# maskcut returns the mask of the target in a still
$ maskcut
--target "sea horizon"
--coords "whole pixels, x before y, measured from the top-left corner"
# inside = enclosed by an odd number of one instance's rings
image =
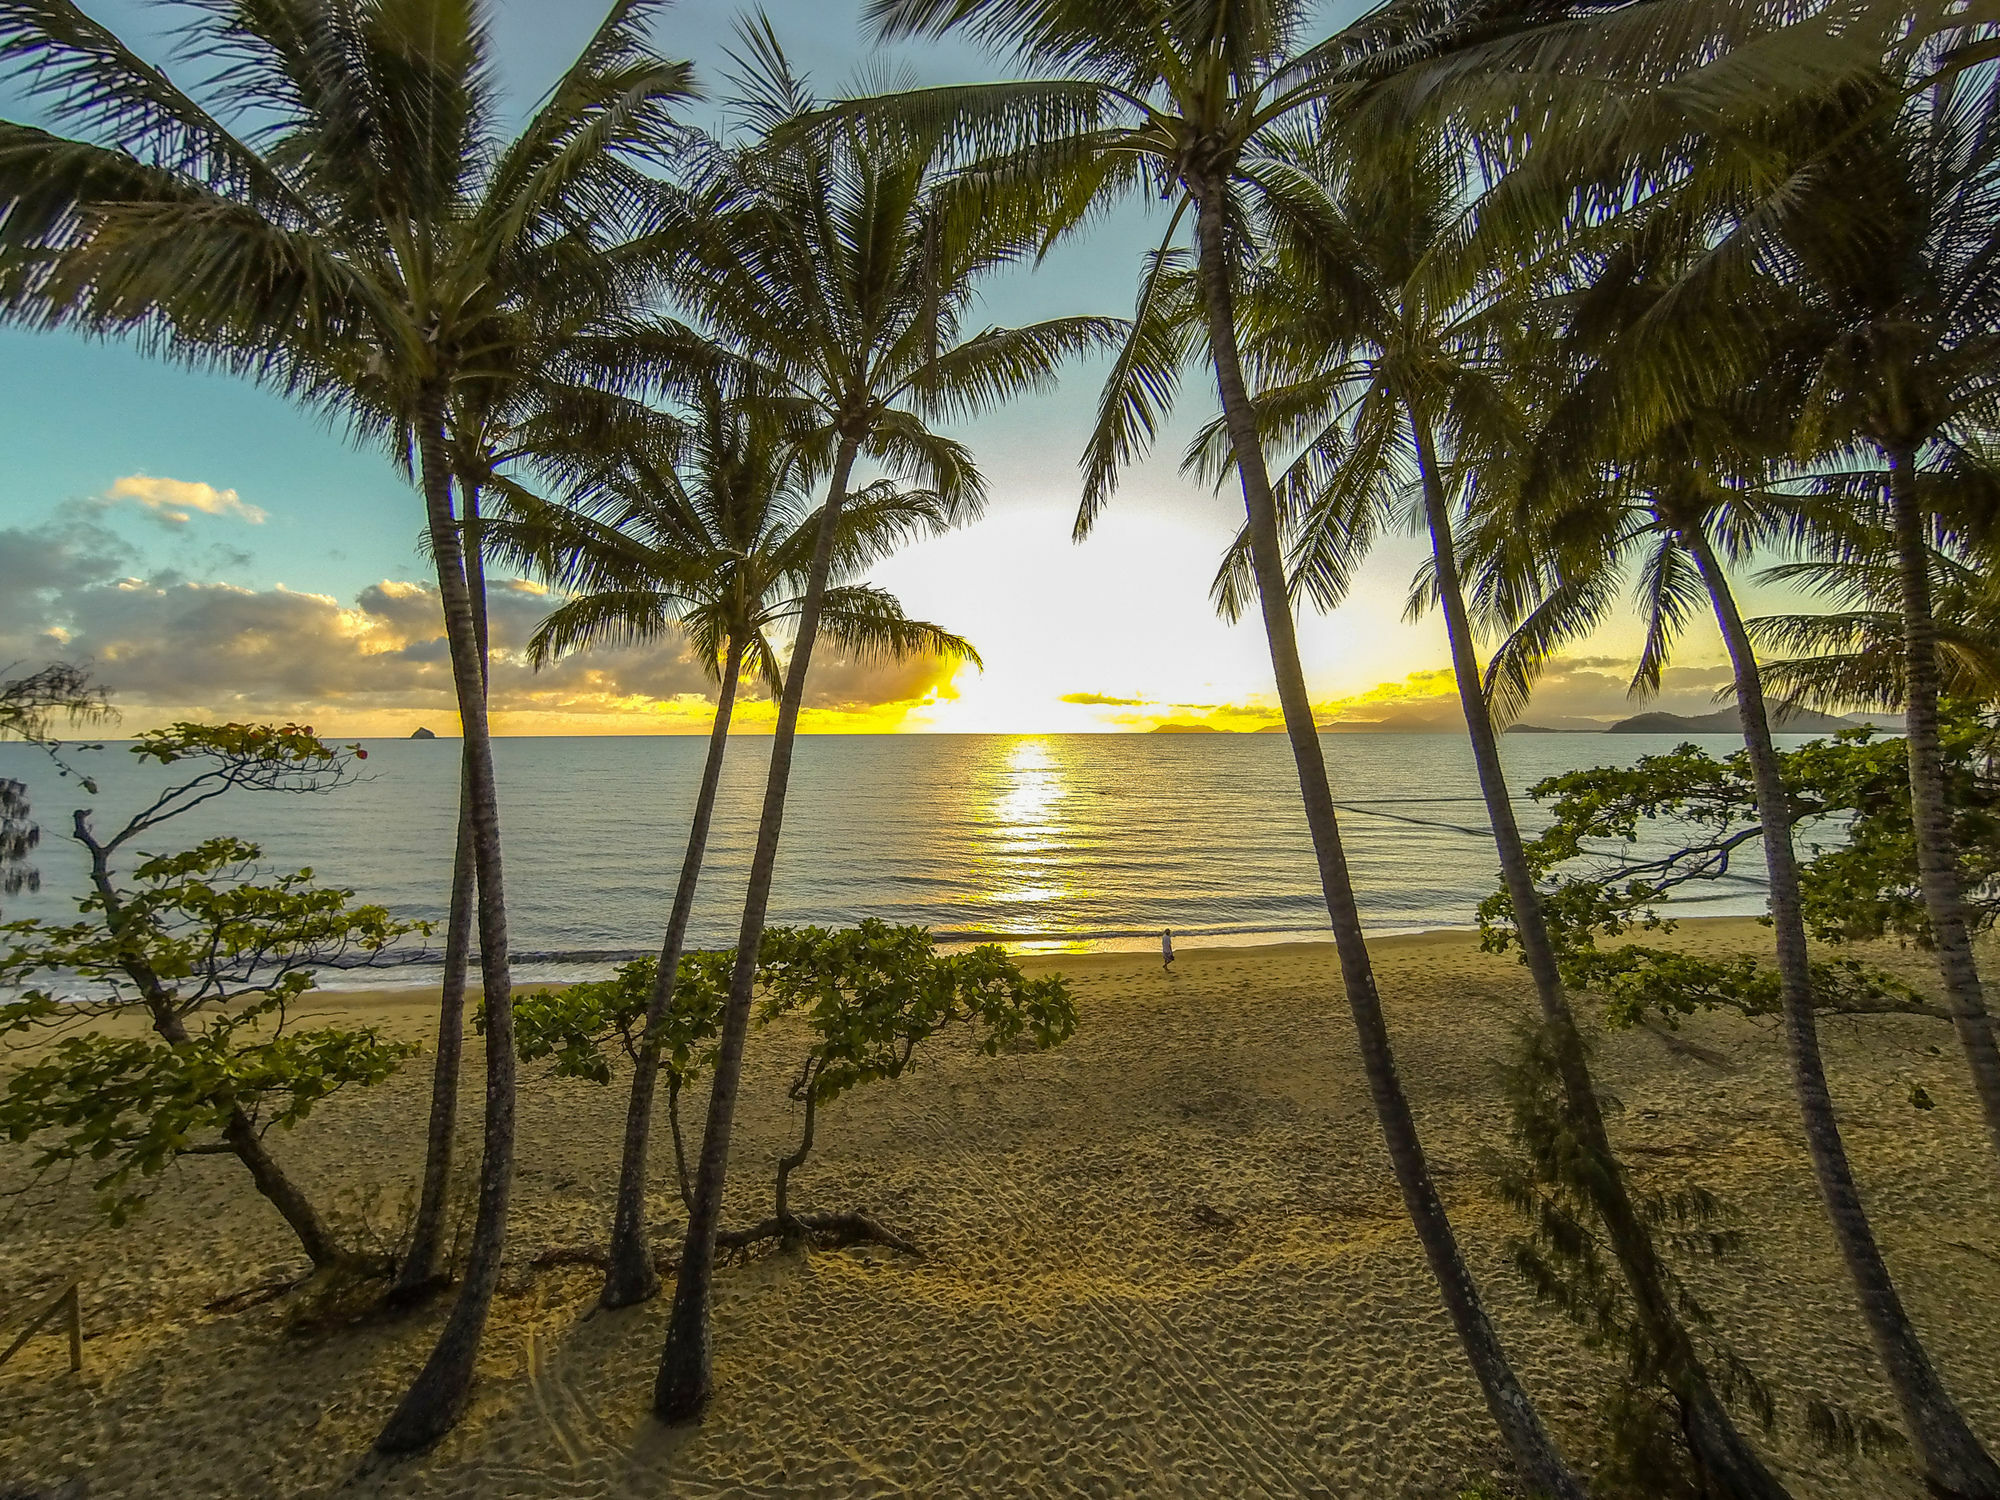
[[[921,734],[813,735],[799,749],[771,910],[774,924],[848,925],[867,917],[928,927],[945,948],[995,942],[1019,953],[1130,951],[1155,946],[1166,927],[1186,946],[1249,945],[1330,938],[1286,739],[1281,734]],[[522,983],[590,977],[656,949],[683,848],[704,736],[507,736],[495,742],[513,960]],[[1498,877],[1469,749],[1461,735],[1413,730],[1323,734],[1363,921],[1371,935],[1467,928]],[[305,867],[404,918],[441,923],[448,894],[458,757],[429,753],[426,741],[368,736],[356,783],[326,795],[243,794],[178,821],[171,848],[223,831],[258,841],[273,869]],[[3,902],[6,917],[67,917],[84,871],[66,830],[70,808],[90,803],[106,828],[161,779],[106,739],[70,756],[101,788],[92,799],[29,746],[0,746],[0,773],[24,779],[42,825],[41,889]],[[707,949],[733,943],[770,739],[732,738],[689,943]],[[1546,820],[1526,789],[1547,775],[1673,748],[1688,735],[1513,735],[1503,747],[1524,828],[1532,835]],[[330,989],[426,984],[442,958],[442,931],[365,968],[322,971]],[[1764,888],[1758,871],[1693,893],[1674,905],[1687,916],[1760,912]]]

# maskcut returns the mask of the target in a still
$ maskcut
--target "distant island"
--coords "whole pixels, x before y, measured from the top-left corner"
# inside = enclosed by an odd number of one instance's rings
[[[417,727],[408,738],[415,740],[434,740],[438,737],[434,732],[425,727]]]
[[[1682,734],[1741,734],[1741,722],[1737,709],[1729,708],[1707,714],[1694,716],[1660,712],[1649,712],[1614,723],[1607,730],[1611,733]],[[1771,726],[1774,732],[1828,734],[1870,723],[1879,728],[1901,730],[1900,716],[1859,714],[1836,716],[1805,709],[1778,710],[1771,714]]]
[[[1156,734],[1209,734],[1222,732],[1213,725],[1187,722],[1168,722],[1156,726],[1149,732]]]

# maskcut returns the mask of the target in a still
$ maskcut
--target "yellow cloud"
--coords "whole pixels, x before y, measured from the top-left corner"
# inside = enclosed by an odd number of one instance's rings
[[[235,489],[219,489],[207,483],[136,474],[117,478],[103,497],[107,505],[130,500],[166,525],[185,526],[195,513],[261,524],[268,518],[264,510],[244,502]]]

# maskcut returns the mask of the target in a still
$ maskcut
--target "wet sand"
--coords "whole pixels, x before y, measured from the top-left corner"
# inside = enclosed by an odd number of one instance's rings
[[[1031,960],[1074,977],[1083,1023],[1062,1049],[987,1059],[946,1044],[903,1080],[867,1087],[823,1111],[815,1156],[793,1179],[800,1207],[864,1208],[923,1247],[920,1261],[877,1248],[767,1255],[721,1273],[716,1310],[718,1398],[699,1429],[669,1434],[644,1415],[666,1304],[602,1315],[590,1269],[530,1270],[538,1252],[602,1241],[625,1094],[524,1069],[510,1266],[467,1421],[433,1453],[393,1466],[366,1461],[368,1443],[429,1346],[444,1306],[310,1333],[294,1329],[295,1298],[228,1313],[205,1304],[297,1271],[296,1248],[232,1159],[192,1157],[171,1173],[146,1214],[120,1230],[93,1221],[82,1185],[32,1214],[0,1207],[0,1320],[41,1277],[83,1275],[86,1371],[71,1376],[62,1339],[40,1337],[0,1372],[0,1494],[84,1480],[88,1497],[733,1495],[1447,1496],[1506,1468],[1403,1213],[1364,1087],[1330,946],[1186,949],[1168,977],[1155,956],[1119,954]],[[1794,1408],[1816,1393],[1889,1421],[1894,1416],[1814,1196],[1775,1026],[1703,1016],[1670,1040],[1640,1030],[1603,1037],[1599,1076],[1625,1104],[1612,1128],[1645,1180],[1697,1180],[1743,1211],[1749,1250],[1694,1280],[1736,1346]],[[2000,1188],[1949,1028],[1923,1019],[1828,1020],[1823,1038],[1849,1144],[1892,1269],[1948,1383],[1989,1443],[2000,1443]],[[1595,1369],[1568,1328],[1533,1305],[1505,1260],[1513,1216],[1490,1192],[1484,1154],[1504,1141],[1493,1063],[1533,1000],[1522,969],[1459,932],[1376,942],[1380,987],[1436,1178],[1510,1350],[1569,1451],[1588,1462]],[[272,1146],[320,1198],[390,1226],[420,1164],[428,1058],[372,1093],[334,1100]],[[801,1035],[781,1025],[752,1038],[727,1220],[742,1224],[768,1211],[773,1163],[798,1123],[783,1095]],[[1921,1496],[1908,1466],[1822,1460],[1781,1435],[1763,1441],[1799,1496]],[[429,1043],[431,998],[407,991],[327,998],[321,1007]],[[1767,947],[1769,933],[1748,921],[1689,923],[1676,941],[1717,952]],[[662,1128],[653,1209],[661,1246],[676,1241],[681,1221]],[[468,1080],[463,1156],[477,1153],[478,1083]],[[20,1181],[22,1152],[0,1145],[0,1187]],[[1922,954],[1868,955],[1921,977]],[[1913,1083],[1938,1107],[1911,1108]]]

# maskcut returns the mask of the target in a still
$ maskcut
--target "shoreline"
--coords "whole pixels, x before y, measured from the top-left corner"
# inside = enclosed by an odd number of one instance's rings
[[[1184,945],[1177,935],[1175,972],[1222,963],[1324,960],[1330,967],[1338,963],[1332,938],[1278,938],[1267,942]],[[1061,951],[1007,951],[1026,972],[1130,977],[1161,969],[1157,945],[1144,949]],[[436,979],[348,988],[322,985],[306,994],[295,1010],[321,1009],[331,1002],[383,1006],[409,1003],[437,991]],[[1367,947],[1378,961],[1434,949],[1464,946],[1477,953],[1477,928],[1442,926],[1367,936]],[[1755,933],[1765,930],[1760,918],[1746,914],[1678,918],[1679,932],[1704,942],[1726,942],[1745,946]],[[542,993],[579,981],[572,979],[525,979],[513,985],[516,993]],[[476,999],[484,994],[475,968],[467,983],[467,998]],[[1512,956],[1479,955],[1515,966]]]

